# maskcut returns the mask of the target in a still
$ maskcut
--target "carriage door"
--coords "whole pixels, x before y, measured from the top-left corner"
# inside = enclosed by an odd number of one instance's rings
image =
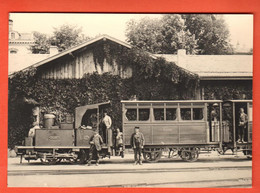
[[[222,141],[225,143],[228,143],[233,141],[233,133],[234,135],[233,126],[233,107],[231,102],[225,102],[224,104],[223,102],[223,107],[222,111],[223,119],[222,123],[223,133],[223,137]]]
[[[240,108],[243,108],[244,109],[244,113],[248,115],[248,109],[249,111],[248,104],[247,102],[236,102],[234,106],[235,106],[234,111],[236,112],[232,113],[235,115],[235,123],[234,121],[235,127],[236,137],[235,141],[237,141],[239,137],[238,136],[239,122],[240,112]],[[249,137],[248,134],[248,123],[246,129],[244,136],[244,139],[243,140],[247,141],[248,137]]]
[[[220,140],[220,111],[219,104],[217,103],[210,103],[208,107],[208,114],[209,132],[209,138],[210,142],[219,142]]]
[[[248,116],[248,138],[247,138],[250,143],[252,142],[252,127],[253,113],[253,106],[251,102],[247,104],[249,105],[248,106],[247,110],[248,108],[248,114],[247,112]]]

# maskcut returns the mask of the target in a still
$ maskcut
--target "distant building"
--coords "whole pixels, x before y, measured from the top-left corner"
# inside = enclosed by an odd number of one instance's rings
[[[50,54],[32,54],[32,53],[29,48],[35,43],[33,33],[21,33],[13,29],[13,20],[9,19],[9,63],[8,74],[11,74],[17,71],[24,69],[24,68],[51,56],[58,53],[57,47],[55,46],[51,46],[50,50]]]
[[[238,41],[236,45],[234,48],[234,53],[237,55],[241,55],[252,54],[253,49],[246,46],[245,44],[241,45],[240,44]]]
[[[13,29],[13,20],[9,19],[9,53],[12,54],[28,54],[32,52],[29,49],[30,46],[33,45],[34,45],[33,33],[21,33]]]

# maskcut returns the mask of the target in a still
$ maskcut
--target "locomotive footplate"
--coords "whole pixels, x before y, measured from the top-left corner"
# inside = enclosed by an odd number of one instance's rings
[[[18,146],[15,148],[15,152],[20,156],[20,163],[22,163],[22,158],[25,158],[27,161],[40,159],[43,164],[54,164],[58,162],[65,161],[72,163],[78,162],[78,159],[81,159],[81,153],[84,152],[88,152],[90,146],[65,146],[67,147],[61,146]],[[108,150],[108,146],[102,146],[102,151],[106,151]]]

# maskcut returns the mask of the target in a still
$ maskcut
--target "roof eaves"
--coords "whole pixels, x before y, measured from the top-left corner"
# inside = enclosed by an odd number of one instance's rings
[[[118,43],[126,47],[131,48],[131,45],[128,44],[120,40],[119,40],[107,35],[102,35],[100,36],[95,38],[81,44],[75,46],[62,52],[52,56],[48,58],[31,65],[23,69],[24,70],[28,69],[32,67],[38,67],[46,63],[59,58],[65,55],[75,51],[79,49],[89,45],[95,42],[105,38]]]
[[[234,77],[226,76],[220,76],[222,77],[218,76],[209,76],[211,77],[207,76],[199,76],[199,79],[202,80],[251,80],[254,78],[251,76],[232,76]]]

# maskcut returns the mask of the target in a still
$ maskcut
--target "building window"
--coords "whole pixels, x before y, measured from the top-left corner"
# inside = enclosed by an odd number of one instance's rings
[[[11,33],[11,39],[15,39],[15,33]]]
[[[18,50],[16,49],[10,49],[10,54],[17,54]]]

